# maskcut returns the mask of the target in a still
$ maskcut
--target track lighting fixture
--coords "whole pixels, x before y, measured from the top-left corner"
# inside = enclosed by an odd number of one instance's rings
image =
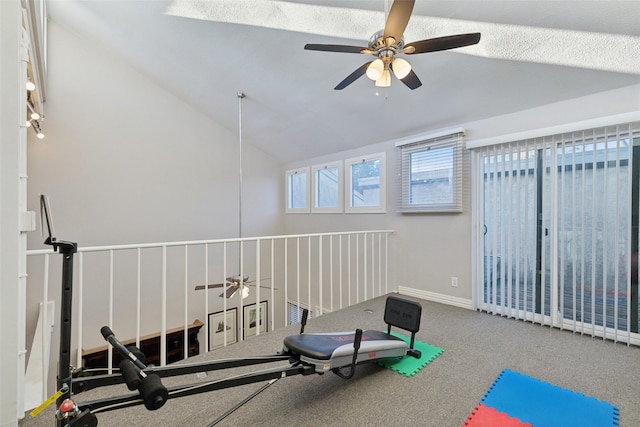
[[[44,118],[36,109],[33,103],[32,92],[29,91],[28,87],[29,87],[28,83],[32,83],[31,80],[28,80],[27,85],[27,112],[28,118],[25,124],[26,127],[32,127],[38,139],[43,139],[45,136],[41,129],[40,122]]]

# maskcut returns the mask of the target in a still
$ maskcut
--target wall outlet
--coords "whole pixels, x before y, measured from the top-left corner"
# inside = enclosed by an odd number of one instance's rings
[[[451,286],[454,287],[458,287],[458,277],[452,276],[451,279]]]

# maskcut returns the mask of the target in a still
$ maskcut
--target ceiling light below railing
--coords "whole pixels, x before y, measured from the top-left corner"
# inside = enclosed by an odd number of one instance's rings
[[[26,89],[29,91],[34,91],[36,89],[36,85],[30,80],[29,79],[26,83]]]

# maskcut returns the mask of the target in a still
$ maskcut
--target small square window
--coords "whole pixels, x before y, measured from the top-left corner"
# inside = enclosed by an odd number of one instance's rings
[[[462,133],[459,133],[400,146],[400,196],[398,200],[398,212],[462,212],[462,166],[463,144]]]
[[[345,161],[345,169],[347,173],[348,182],[346,198],[346,212],[351,213],[384,213],[386,209],[385,202],[386,187],[385,184],[385,153],[378,153],[380,154],[350,159]]]
[[[286,213],[309,213],[309,168],[299,168],[301,169],[290,170],[286,172],[286,193],[287,197],[286,204]]]
[[[341,162],[333,162],[335,163],[314,166],[312,167],[313,185],[314,192],[313,196],[314,202],[312,206],[312,212],[317,213],[337,213],[342,212],[343,189],[342,170],[342,166]]]

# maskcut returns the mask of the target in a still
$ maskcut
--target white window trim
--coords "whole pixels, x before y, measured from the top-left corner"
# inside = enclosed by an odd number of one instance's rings
[[[375,154],[351,158],[344,161],[345,187],[344,197],[345,213],[386,213],[386,154],[383,152]],[[379,184],[380,204],[377,206],[351,206],[352,182],[351,166],[356,164],[378,160],[380,161],[380,179]]]
[[[342,213],[344,209],[344,173],[342,161],[336,161],[312,166],[312,201],[311,209],[312,213]],[[337,197],[338,203],[338,207],[317,207],[318,196],[317,191],[318,190],[317,183],[318,185],[317,179],[318,171],[335,167],[338,171],[338,184],[337,182],[338,193]]]
[[[464,130],[450,135],[438,135],[437,137],[412,143],[402,144],[396,144],[399,149],[399,160],[398,171],[400,176],[398,185],[397,210],[402,213],[457,213],[462,212],[463,206],[463,166],[464,144]],[[410,192],[407,186],[410,186],[411,172],[404,169],[409,163],[405,157],[417,152],[426,151],[430,149],[441,149],[446,147],[453,147],[454,152],[453,165],[453,200],[449,203],[434,203],[410,204],[408,199]]]
[[[303,167],[301,168],[293,169],[285,171],[285,213],[309,213],[310,211],[310,178],[310,167]],[[307,177],[306,194],[306,206],[302,208],[289,208],[290,182],[290,176],[300,173],[306,173]]]

